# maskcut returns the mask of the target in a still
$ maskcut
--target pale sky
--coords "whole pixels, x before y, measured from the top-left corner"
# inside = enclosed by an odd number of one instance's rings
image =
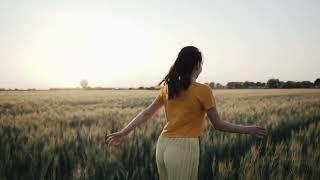
[[[270,78],[278,78],[283,81],[292,80],[302,81],[306,80],[313,81],[320,76],[320,1],[314,0],[210,0],[206,1],[166,0],[157,1],[145,0],[124,1],[92,0],[78,1],[56,0],[48,1],[42,0],[35,1],[0,0],[0,88],[39,88],[62,87],[78,87],[80,79],[87,79],[90,86],[117,87],[153,86],[163,78],[175,60],[180,49],[185,46],[192,45],[197,47],[202,51],[204,59],[203,70],[199,77],[198,82],[218,82],[224,84],[230,81],[258,81],[265,82]]]

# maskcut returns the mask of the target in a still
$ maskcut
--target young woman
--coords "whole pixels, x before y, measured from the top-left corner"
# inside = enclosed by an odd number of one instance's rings
[[[245,126],[233,124],[223,121],[219,118],[214,97],[211,88],[207,85],[196,82],[196,80],[202,70],[202,64],[203,64],[201,52],[195,46],[188,46],[181,49],[176,60],[163,80],[159,84],[165,83],[160,90],[158,95],[155,99],[145,110],[140,113],[125,127],[121,130],[112,134],[106,135],[106,144],[117,146],[124,142],[130,132],[137,126],[154,116],[163,105],[165,107],[166,123],[158,139],[156,149],[156,161],[160,180],[170,179],[171,180],[194,180],[198,179],[199,152],[199,137],[203,135],[205,119],[206,114],[213,126],[218,130],[235,133],[249,134],[261,138],[266,135],[266,129],[256,126]]]

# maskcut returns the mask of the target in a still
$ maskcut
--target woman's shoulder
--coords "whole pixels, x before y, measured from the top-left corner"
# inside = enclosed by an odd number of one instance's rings
[[[193,87],[194,85],[195,89],[199,89],[197,90],[203,91],[211,89],[209,85],[202,83],[194,81],[193,82]]]
[[[210,86],[209,85],[194,81],[193,80],[189,86],[188,90],[194,92],[198,92],[202,93],[206,91],[211,90]],[[160,92],[164,94],[167,94],[168,92],[168,85],[166,84],[164,85],[162,85],[160,89]]]

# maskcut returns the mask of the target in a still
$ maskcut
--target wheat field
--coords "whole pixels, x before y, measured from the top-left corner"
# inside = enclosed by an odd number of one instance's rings
[[[109,147],[104,144],[105,133],[110,133],[118,130],[123,127],[152,102],[159,92],[155,90],[67,90],[63,91],[27,91],[23,92],[9,91],[0,92],[0,179],[140,179],[158,179],[155,157],[155,150],[157,139],[164,125],[165,117],[163,108],[151,119],[134,130],[129,136],[126,142],[119,147]],[[206,120],[205,132],[200,142],[201,153],[199,171],[199,179],[317,179],[320,175],[320,89],[243,89],[241,90],[213,90],[216,101],[218,111],[222,120],[245,125],[259,125],[268,128],[268,136],[260,139],[249,136],[218,131]]]

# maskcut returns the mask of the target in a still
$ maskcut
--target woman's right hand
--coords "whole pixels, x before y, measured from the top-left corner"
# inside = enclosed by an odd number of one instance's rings
[[[107,135],[109,134],[106,134],[105,139],[105,143],[108,145],[118,146],[124,142],[126,140],[128,133],[126,133],[123,131],[119,131],[114,133]]]
[[[246,129],[247,133],[254,136],[259,138],[263,138],[267,133],[267,130],[265,128],[257,126],[247,126]]]

